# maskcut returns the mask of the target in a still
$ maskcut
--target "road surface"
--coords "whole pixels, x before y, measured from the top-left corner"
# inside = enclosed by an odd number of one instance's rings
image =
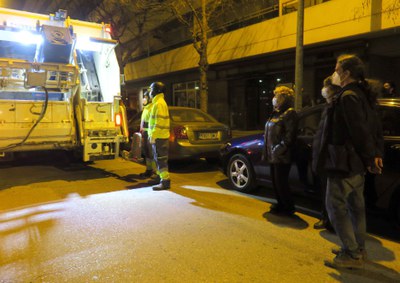
[[[0,282],[195,282],[400,282],[400,243],[370,235],[367,244],[370,259],[362,271],[337,270],[324,266],[323,261],[334,257],[329,251],[339,243],[336,236],[326,231],[316,231],[311,227],[317,218],[297,212],[294,218],[282,217],[269,214],[270,200],[229,190],[221,186],[226,177],[212,166],[202,161],[175,166],[172,171],[172,189],[168,191],[153,191],[147,181],[138,179],[138,174],[144,171],[143,165],[121,159],[97,162],[90,165],[40,162],[0,167]]]

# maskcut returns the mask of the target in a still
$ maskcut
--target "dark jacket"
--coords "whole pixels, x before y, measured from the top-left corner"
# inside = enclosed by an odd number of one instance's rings
[[[324,167],[325,160],[326,158],[325,153],[327,141],[327,132],[329,127],[328,124],[328,112],[332,111],[333,103],[327,103],[322,113],[319,125],[313,140],[312,147],[312,171],[317,174],[326,174],[326,171]]]
[[[322,117],[319,130],[318,130],[313,143],[313,168],[315,172],[322,172],[332,177],[350,177],[355,175],[365,173],[367,166],[373,166],[375,157],[382,157],[383,149],[383,139],[381,127],[376,111],[375,106],[370,104],[364,92],[357,83],[351,83],[343,88],[336,101],[326,107],[326,111]]]
[[[289,108],[280,112],[274,111],[268,121],[266,122],[264,135],[265,155],[269,163],[291,163],[292,159],[292,150],[295,142],[297,131],[297,113],[293,108]]]

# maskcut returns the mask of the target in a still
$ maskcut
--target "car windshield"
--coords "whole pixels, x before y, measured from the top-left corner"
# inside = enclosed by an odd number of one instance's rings
[[[194,109],[170,109],[170,119],[176,122],[215,122],[216,120],[212,118],[212,117],[205,113],[193,108]]]

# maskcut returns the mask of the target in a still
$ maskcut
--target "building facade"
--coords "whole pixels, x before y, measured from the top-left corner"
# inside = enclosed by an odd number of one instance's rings
[[[209,38],[208,51],[209,66],[208,77],[209,85],[208,112],[220,121],[229,125],[234,129],[247,130],[262,129],[271,109],[272,90],[279,84],[294,86],[295,70],[295,58],[297,19],[297,1],[280,0],[276,1],[275,16],[258,23],[253,24]],[[392,81],[400,85],[400,0],[346,0],[316,1],[308,0],[304,14],[304,70],[302,99],[303,107],[317,103],[322,100],[320,93],[323,79],[333,73],[337,56],[344,53],[358,54],[366,63],[368,77],[385,81]],[[140,99],[142,90],[153,81],[163,81],[167,86],[167,102],[171,105],[199,107],[199,86],[198,55],[192,45],[188,44],[180,47],[131,62],[125,67],[126,91],[138,98],[133,104],[140,108]]]

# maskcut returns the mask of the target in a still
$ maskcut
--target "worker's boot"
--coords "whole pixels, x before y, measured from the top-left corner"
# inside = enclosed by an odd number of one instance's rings
[[[151,178],[152,174],[153,176],[153,172],[150,168],[150,170],[146,169],[146,171],[142,173],[141,173],[138,175],[142,178]]]
[[[168,179],[166,180],[161,180],[161,181],[158,185],[154,186],[153,185],[153,190],[157,191],[162,190],[166,190],[170,189],[170,180]]]

